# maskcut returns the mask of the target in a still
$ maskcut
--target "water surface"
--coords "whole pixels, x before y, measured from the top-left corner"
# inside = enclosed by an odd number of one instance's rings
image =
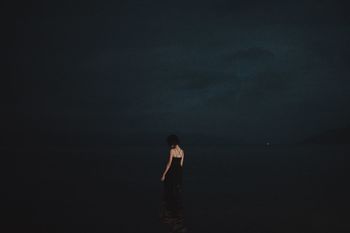
[[[263,146],[192,146],[185,146],[183,201],[183,216],[188,232],[256,232],[306,233],[315,232],[350,232],[349,215],[349,193],[348,182],[350,177],[348,169],[350,146],[343,145]],[[9,200],[5,207],[8,214],[9,224],[14,224],[16,229],[38,232],[163,232],[170,231],[160,220],[162,188],[160,178],[168,157],[167,147],[141,146],[121,146],[112,148],[58,148],[14,149],[9,152],[15,159],[15,170],[9,177],[6,192]]]

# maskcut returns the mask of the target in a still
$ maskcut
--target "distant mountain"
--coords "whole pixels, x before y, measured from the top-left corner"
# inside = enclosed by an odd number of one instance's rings
[[[305,144],[350,144],[350,127],[345,127],[347,128],[340,128],[327,130],[318,134],[314,135],[311,136],[300,142],[300,143]]]

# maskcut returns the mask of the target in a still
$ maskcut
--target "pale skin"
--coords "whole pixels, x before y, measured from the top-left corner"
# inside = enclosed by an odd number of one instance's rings
[[[177,157],[175,158],[181,157],[181,159],[180,164],[182,168],[183,166],[184,156],[184,152],[177,144],[176,147],[170,150],[168,164],[167,162],[166,168],[161,178],[161,181],[164,181],[165,179],[165,177],[168,171],[171,166],[172,161],[173,157]]]

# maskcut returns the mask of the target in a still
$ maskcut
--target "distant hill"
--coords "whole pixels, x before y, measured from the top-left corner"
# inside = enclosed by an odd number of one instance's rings
[[[311,136],[300,142],[302,144],[350,144],[350,127],[345,127],[347,128],[340,128],[327,130],[318,134],[314,135]]]

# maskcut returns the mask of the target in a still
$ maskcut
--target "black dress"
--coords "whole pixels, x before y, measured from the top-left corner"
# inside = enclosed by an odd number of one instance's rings
[[[173,157],[171,165],[165,177],[164,184],[164,196],[165,200],[172,200],[180,198],[181,188],[182,190],[182,174],[181,157]]]
[[[164,185],[164,192],[166,200],[179,198],[181,192],[182,184],[182,173],[181,158],[175,157],[173,157],[170,168],[165,176]]]
[[[182,172],[183,170],[181,164],[181,157],[173,157],[171,165],[165,177],[164,183],[163,204],[161,210],[161,218],[163,223],[170,224],[174,230],[170,232],[185,232],[186,229],[184,221],[184,210],[182,200]],[[176,229],[179,231],[174,231]]]

